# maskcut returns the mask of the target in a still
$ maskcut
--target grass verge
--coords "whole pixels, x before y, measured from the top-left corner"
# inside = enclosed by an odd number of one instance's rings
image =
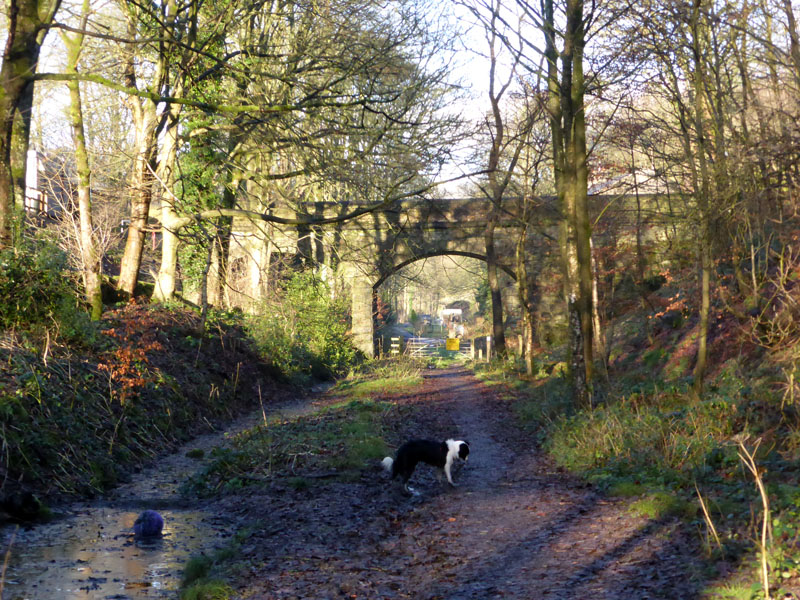
[[[322,409],[316,413],[283,420],[273,420],[243,432],[234,438],[230,448],[217,448],[210,453],[213,461],[187,484],[187,491],[205,496],[230,493],[251,485],[265,483],[277,474],[286,477],[292,487],[300,489],[313,485],[316,480],[327,477],[356,478],[369,461],[386,455],[388,447],[382,436],[383,422],[396,408],[390,403],[360,399],[341,402]]]
[[[352,399],[372,397],[377,395],[382,396],[410,391],[422,383],[422,371],[426,365],[422,361],[402,357],[398,359],[385,359],[375,360],[364,364],[336,383],[331,393],[339,397]]]
[[[759,538],[764,509],[751,473],[744,467],[737,448],[741,440],[753,450],[770,500],[770,541],[767,556],[772,590],[776,594],[800,589],[800,456],[793,431],[797,430],[798,410],[775,398],[768,386],[747,385],[737,365],[727,365],[709,385],[709,391],[700,402],[692,398],[686,384],[665,385],[653,379],[648,384],[622,385],[607,394],[605,403],[593,408],[574,407],[566,379],[558,374],[527,381],[501,363],[481,364],[480,376],[488,383],[504,387],[516,396],[515,413],[521,426],[536,435],[543,449],[560,466],[589,481],[608,494],[630,498],[630,513],[654,519],[677,515],[700,533],[710,565],[718,561],[741,566],[738,576],[746,585],[728,579],[708,588],[707,597],[763,597],[763,586],[758,582]],[[706,517],[698,497],[705,503]],[[744,589],[748,595],[738,595]]]
[[[240,556],[241,543],[251,535],[251,529],[245,529],[236,533],[229,544],[209,555],[204,554],[192,556],[184,566],[181,583],[180,600],[227,600],[235,594],[234,590],[225,580],[225,573],[230,572],[232,565]]]
[[[286,419],[273,419],[240,434],[233,439],[231,447],[212,451],[213,461],[187,484],[186,491],[206,496],[230,493],[247,486],[262,484],[279,475],[295,489],[305,489],[326,478],[357,479],[364,468],[390,453],[386,438],[388,424],[403,410],[390,400],[393,396],[408,392],[422,383],[420,363],[412,361],[373,361],[335,386],[328,394],[337,401],[313,413]]]

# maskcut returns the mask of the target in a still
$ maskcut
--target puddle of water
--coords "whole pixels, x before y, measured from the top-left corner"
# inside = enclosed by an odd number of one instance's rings
[[[225,530],[219,520],[195,509],[180,509],[179,484],[205,462],[185,457],[186,450],[198,448],[208,451],[216,445],[227,445],[232,434],[260,423],[265,415],[259,411],[241,419],[225,431],[200,436],[175,453],[159,460],[157,465],[138,474],[131,483],[121,486],[109,494],[104,505],[75,504],[67,515],[51,523],[39,524],[27,529],[10,527],[0,528],[0,564],[14,536],[0,600],[132,600],[176,597],[185,563],[190,556],[203,552],[209,553],[224,543],[231,532]],[[133,524],[139,514],[147,508],[157,510],[165,518],[163,539],[150,542],[133,540]],[[305,401],[270,410],[267,416],[291,417],[311,412],[315,409]]]
[[[164,535],[162,539],[147,541],[133,540],[132,527],[138,513],[105,508],[87,507],[76,514],[46,525],[16,531],[5,579],[4,600],[41,599],[135,599],[175,597],[180,581],[182,568],[188,557],[201,551],[210,551],[217,536],[205,534],[210,528],[203,524],[203,514],[192,511],[162,511],[165,521]],[[7,550],[15,529],[6,527],[2,530],[3,550]]]

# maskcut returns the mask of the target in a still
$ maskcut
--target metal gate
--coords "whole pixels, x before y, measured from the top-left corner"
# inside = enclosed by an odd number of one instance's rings
[[[438,355],[440,348],[444,348],[444,340],[432,338],[409,338],[406,342],[406,353],[412,356],[420,357]]]

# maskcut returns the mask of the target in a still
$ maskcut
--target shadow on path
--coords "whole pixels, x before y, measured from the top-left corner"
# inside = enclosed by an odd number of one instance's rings
[[[352,484],[336,482],[301,499],[289,493],[271,499],[270,522],[286,524],[280,536],[257,536],[252,543],[261,549],[242,592],[247,598],[350,598],[479,599],[502,598],[533,599],[698,599],[701,582],[695,579],[696,550],[675,520],[653,521],[629,514],[625,500],[607,500],[580,482],[554,471],[512,424],[510,407],[464,369],[450,369],[426,374],[426,382],[420,394],[425,403],[414,412],[428,421],[408,424],[409,430],[467,439],[471,445],[470,461],[455,475],[456,490],[437,484],[430,470],[418,469],[411,482],[423,495],[410,499],[397,496],[378,469]]]

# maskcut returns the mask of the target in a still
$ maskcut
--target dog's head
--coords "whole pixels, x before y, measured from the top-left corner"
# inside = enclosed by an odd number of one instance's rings
[[[447,448],[448,457],[452,457],[450,460],[457,457],[465,461],[467,460],[469,453],[469,446],[468,442],[461,440],[448,439],[444,444]]]
[[[458,457],[466,462],[470,451],[468,442],[464,441],[457,441],[456,444],[458,448]]]

